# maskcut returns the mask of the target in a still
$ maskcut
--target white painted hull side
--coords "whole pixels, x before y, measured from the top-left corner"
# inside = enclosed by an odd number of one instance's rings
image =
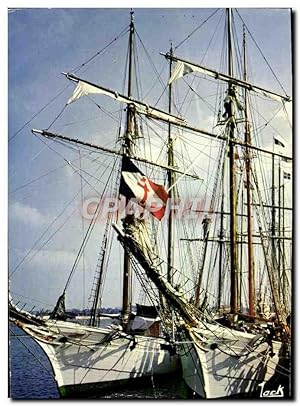
[[[124,381],[139,378],[170,374],[180,370],[180,362],[178,356],[170,354],[168,350],[160,346],[169,344],[162,338],[135,336],[134,342],[129,335],[105,328],[96,328],[77,325],[65,322],[48,323],[48,336],[45,328],[28,326],[23,329],[36,340],[48,357],[53,369],[60,392],[62,396],[67,396],[94,388],[99,390],[114,386]]]
[[[280,343],[273,341],[273,351],[276,355],[270,356],[270,348],[269,344],[258,340],[258,336],[246,333],[235,331],[233,332],[228,329],[221,326],[208,325],[208,328],[199,328],[187,330],[181,337],[180,351],[182,364],[183,376],[184,380],[191,390],[200,397],[212,399],[229,397],[259,391],[260,387],[258,385],[263,382],[268,382],[274,374],[279,360]]]

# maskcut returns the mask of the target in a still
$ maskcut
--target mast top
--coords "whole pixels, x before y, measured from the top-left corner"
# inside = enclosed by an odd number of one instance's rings
[[[131,8],[130,15],[130,20],[132,26],[134,23],[134,12]]]

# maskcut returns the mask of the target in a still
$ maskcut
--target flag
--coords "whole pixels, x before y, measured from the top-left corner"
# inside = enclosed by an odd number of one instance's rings
[[[168,194],[162,185],[159,185],[153,182],[138,169],[127,156],[123,156],[121,173],[120,192],[123,195],[128,199],[134,198],[139,205],[150,211],[153,216],[160,220],[162,219],[165,213],[166,205],[168,198]]]
[[[283,178],[286,179],[290,180],[291,178],[291,174],[286,172],[283,172]]]
[[[282,147],[285,147],[285,145],[278,139],[274,137],[274,141],[275,145],[278,145]]]

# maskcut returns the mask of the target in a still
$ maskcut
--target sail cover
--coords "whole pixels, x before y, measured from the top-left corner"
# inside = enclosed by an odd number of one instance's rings
[[[67,316],[66,314],[65,303],[65,293],[63,293],[58,299],[54,309],[52,312],[50,316],[51,319],[66,320]]]
[[[120,193],[128,199],[128,200],[133,199],[141,206],[150,212],[153,216],[159,220],[161,220],[165,214],[166,204],[168,199],[168,195],[164,187],[153,182],[140,171],[127,156],[123,156],[122,161]]]
[[[178,310],[182,317],[189,325],[194,326],[198,325],[199,321],[198,311],[193,304],[188,302],[182,292],[176,289],[166,278],[162,273],[161,264],[162,266],[163,261],[156,253],[152,241],[150,240],[145,220],[128,215],[123,221],[123,233],[116,224],[113,226],[118,233],[118,239],[131,253],[143,268],[147,276],[155,285],[161,294],[166,298],[168,303],[173,307]]]

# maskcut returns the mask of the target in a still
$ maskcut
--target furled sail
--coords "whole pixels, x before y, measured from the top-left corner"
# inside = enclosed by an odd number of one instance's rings
[[[190,73],[196,72],[204,74],[212,77],[241,87],[254,92],[260,95],[280,102],[283,101],[291,101],[290,97],[286,95],[281,95],[272,91],[265,89],[247,82],[216,71],[212,69],[192,63],[170,55],[166,54],[165,56],[170,59],[176,60],[176,64],[172,75],[169,80],[168,84],[170,85],[175,81]]]
[[[113,98],[113,99],[130,105],[134,107],[137,113],[143,114],[151,118],[157,119],[173,124],[182,124],[186,121],[180,117],[175,116],[164,111],[148,105],[148,104],[135,100],[127,96],[122,95],[117,92],[105,88],[81,79],[75,76],[70,74],[66,74],[67,78],[73,81],[78,83],[72,95],[67,102],[67,104],[70,104],[83,96],[90,94],[101,94]]]
[[[65,293],[63,293],[58,299],[54,309],[51,314],[50,317],[51,318],[61,320],[66,320],[67,316],[66,314],[65,301]]]
[[[161,265],[162,261],[153,250],[144,219],[136,218],[132,215],[127,215],[123,221],[123,225],[124,233],[116,224],[114,227],[118,233],[118,238],[120,241],[130,252],[145,270],[146,274],[173,307],[176,308],[184,320],[189,324],[193,326],[197,326],[199,322],[195,314],[196,310],[194,306],[186,301],[182,293],[175,289],[161,273]]]

